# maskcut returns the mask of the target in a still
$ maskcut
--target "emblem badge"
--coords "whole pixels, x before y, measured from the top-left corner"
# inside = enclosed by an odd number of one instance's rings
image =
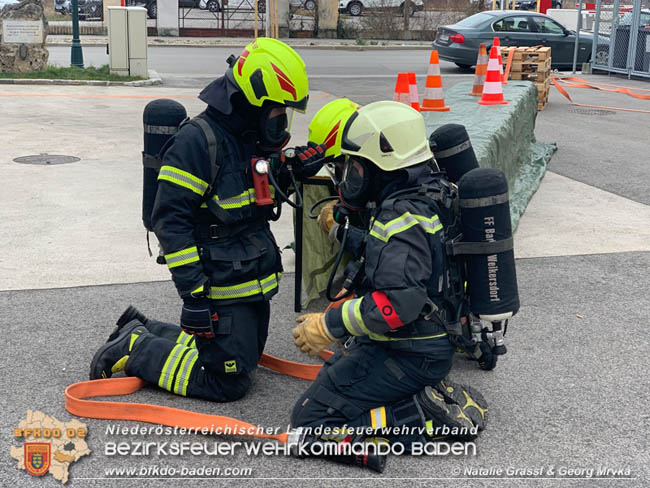
[[[25,468],[27,472],[34,476],[41,476],[47,473],[50,467],[51,455],[51,443],[24,443],[24,456]]]

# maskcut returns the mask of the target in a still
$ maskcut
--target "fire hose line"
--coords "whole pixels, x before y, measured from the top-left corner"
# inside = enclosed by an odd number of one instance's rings
[[[562,84],[574,88],[585,88],[610,92],[625,94],[634,98],[645,100],[650,100],[650,95],[646,95],[636,92],[640,91],[645,92],[650,92],[650,90],[644,89],[631,88],[610,84],[596,83],[592,83],[577,77],[552,77],[551,79],[557,90],[575,106],[613,110],[643,113],[650,113],[650,110],[646,110],[625,108],[606,106],[585,104],[581,104],[574,102],[566,90],[560,85]]]
[[[67,387],[65,391],[65,406],[67,411],[79,417],[102,419],[139,421],[167,426],[199,430],[204,428],[217,430],[221,429],[241,433],[245,436],[277,440],[286,444],[289,434],[265,434],[251,424],[234,418],[207,414],[158,405],[138,403],[128,403],[100,400],[89,400],[87,398],[129,395],[136,392],[148,384],[138,377],[124,377],[78,382]],[[283,359],[267,354],[262,354],[258,364],[271,370],[292,377],[313,381],[323,365],[301,363]],[[321,359],[326,360],[333,355],[333,351],[325,350],[320,353]],[[350,296],[330,304],[329,308],[339,307]]]

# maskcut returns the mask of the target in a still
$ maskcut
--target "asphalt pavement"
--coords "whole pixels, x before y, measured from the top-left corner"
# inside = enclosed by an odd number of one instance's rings
[[[71,465],[69,486],[249,486],[339,486],[343,485],[432,486],[647,486],[650,482],[648,442],[650,389],[647,367],[650,266],[650,202],[645,187],[650,179],[647,154],[648,114],[572,106],[553,89],[548,107],[537,115],[537,139],[559,143],[547,174],[522,219],[515,237],[521,310],[511,322],[506,338],[509,350],[493,372],[479,371],[473,363],[457,357],[452,377],[481,389],[490,404],[489,424],[476,443],[476,456],[416,457],[392,456],[383,475],[313,459],[301,460],[279,456],[157,456],[108,456],[105,447],[114,441],[205,441],[206,437],[110,435],[107,426],[132,423],[86,419],[92,454]],[[0,197],[0,215],[5,231],[0,246],[0,325],[6,344],[0,370],[5,395],[0,399],[2,438],[6,445],[21,445],[11,434],[28,409],[39,410],[66,422],[73,417],[64,410],[64,387],[87,378],[90,359],[112,330],[112,324],[129,303],[153,318],[176,322],[181,304],[165,269],[149,259],[140,218],[142,110],[147,101],[160,96],[174,97],[196,114],[202,105],[195,97],[202,80],[216,73],[208,59],[205,75],[198,70],[183,88],[181,71],[171,85],[144,88],[1,86],[0,166],[4,182]],[[174,396],[151,386],[125,400],[160,404],[238,418],[266,427],[286,427],[293,403],[308,384],[260,368],[245,399],[229,404],[216,404]],[[305,61],[315,73],[334,77],[317,79],[308,116],[296,119],[295,144],[305,140],[308,118],[327,101],[363,88],[372,98],[390,98],[395,68],[388,60],[400,51],[386,51],[381,62],[371,58],[353,58],[351,65],[374,64],[378,77],[356,82],[338,56],[317,52]],[[274,300],[267,352],[291,360],[306,361],[289,339],[293,323],[293,257],[287,249],[281,291]],[[106,470],[117,467],[237,467],[253,469],[246,479],[160,480],[153,476],[117,480]],[[576,89],[569,91],[580,104],[650,110],[650,103],[613,93]],[[59,486],[52,477],[34,478],[18,469],[8,454],[0,458],[0,480],[7,486]],[[82,159],[73,164],[33,166],[13,163],[15,157],[41,153],[73,155]],[[273,227],[283,245],[293,239],[290,214]],[[591,75],[589,80],[647,89],[647,82]],[[590,470],[620,470],[625,478],[586,478]],[[401,66],[422,74],[426,69],[409,57]],[[455,82],[443,69],[443,84]]]

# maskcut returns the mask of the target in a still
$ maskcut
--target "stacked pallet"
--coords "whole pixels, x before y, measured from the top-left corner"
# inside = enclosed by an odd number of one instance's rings
[[[510,49],[514,49],[514,53],[510,73],[509,79],[516,80],[528,80],[532,82],[537,86],[538,92],[538,111],[543,110],[548,102],[548,98],[550,86],[551,62],[551,47],[533,46],[535,47],[502,47],[502,58],[504,62],[507,60]]]

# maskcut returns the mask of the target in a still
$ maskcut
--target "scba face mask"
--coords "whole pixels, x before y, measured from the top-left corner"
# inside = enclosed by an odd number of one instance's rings
[[[352,157],[346,157],[342,170],[334,172],[341,175],[341,179],[338,185],[340,199],[344,206],[352,210],[360,210],[364,208],[370,199],[370,191],[371,163],[363,160]]]
[[[261,109],[259,122],[260,145],[264,150],[275,151],[281,150],[288,142],[291,136],[289,132],[294,112],[292,109],[287,110],[285,105],[275,104],[269,104]]]

